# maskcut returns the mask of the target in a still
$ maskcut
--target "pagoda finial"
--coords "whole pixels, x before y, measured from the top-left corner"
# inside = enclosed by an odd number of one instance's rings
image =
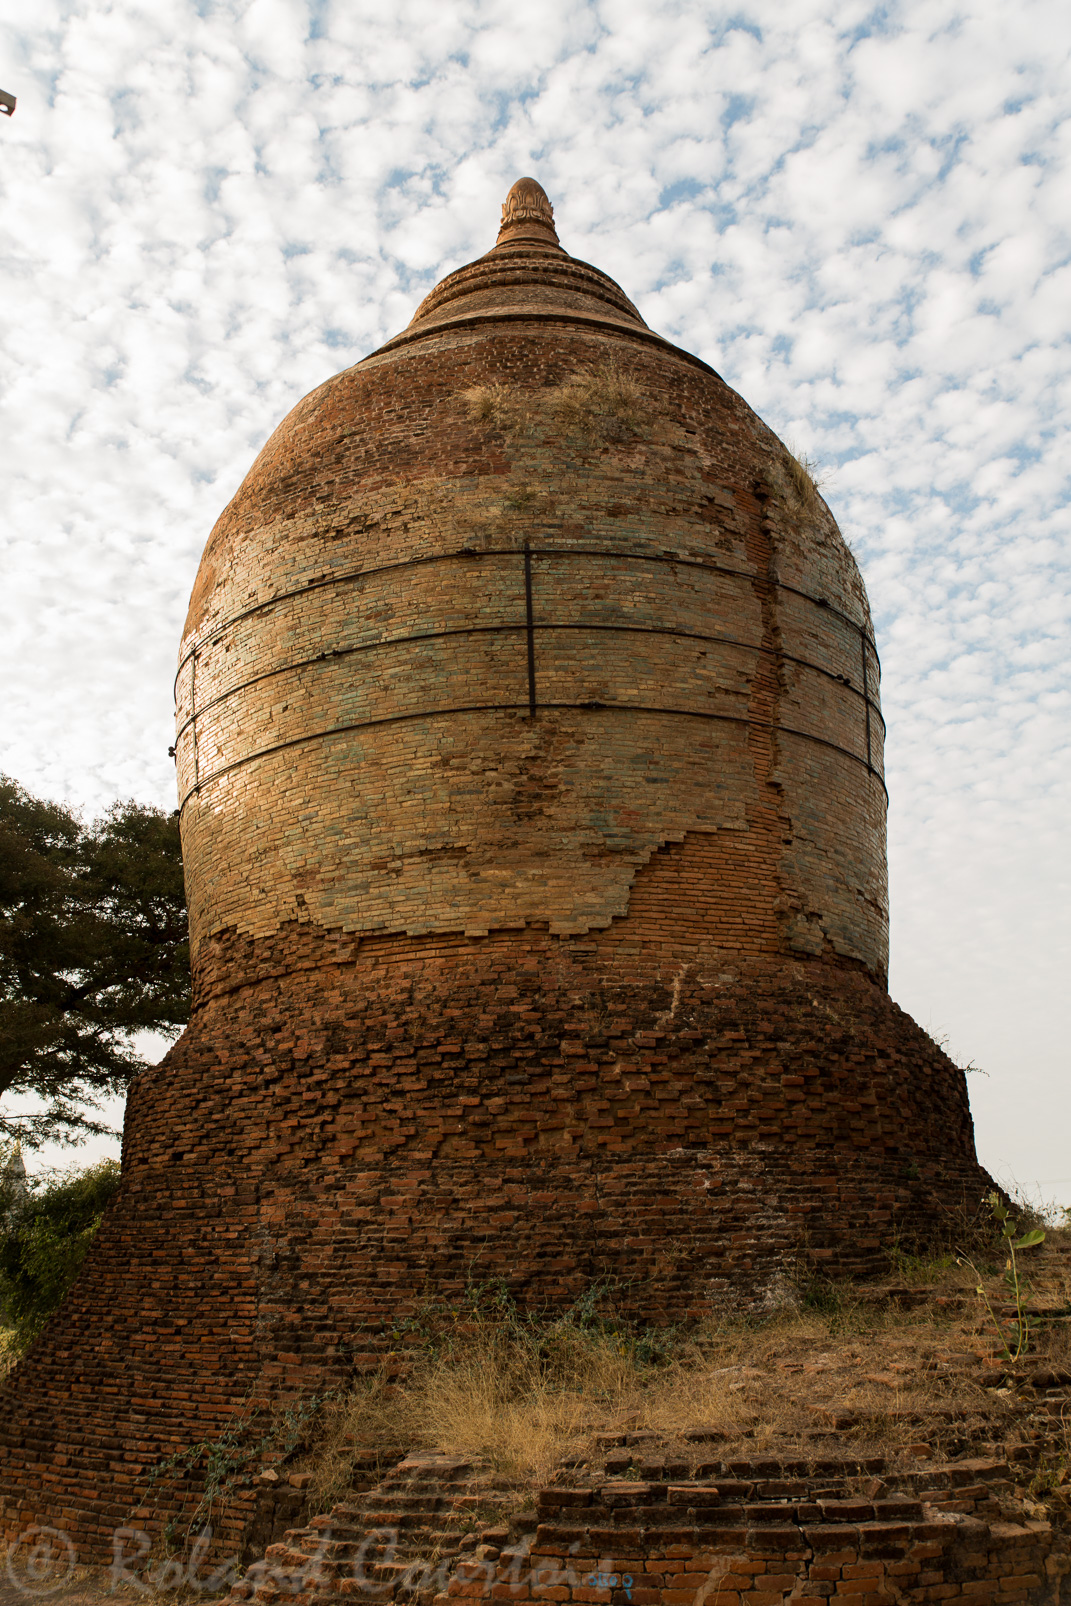
[[[553,208],[542,186],[532,177],[522,177],[512,186],[502,207],[502,219],[497,243],[523,237],[543,239],[558,243],[554,220]]]

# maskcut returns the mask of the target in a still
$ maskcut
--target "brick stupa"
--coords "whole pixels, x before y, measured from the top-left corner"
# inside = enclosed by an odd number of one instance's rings
[[[0,1420],[5,1527],[11,1536],[36,1519],[69,1528],[84,1558],[107,1547],[158,1457],[219,1431],[242,1398],[279,1399],[346,1376],[393,1318],[487,1278],[502,1278],[523,1308],[564,1308],[597,1283],[617,1288],[619,1308],[648,1323],[688,1322],[720,1308],[776,1304],[806,1272],[873,1273],[895,1236],[922,1238],[989,1183],[976,1161],[963,1074],[887,996],[886,813],[878,660],[862,577],[825,504],[786,448],[708,365],[653,333],[613,279],[561,249],[545,192],[526,178],[509,193],[497,246],[435,287],[404,332],[303,399],[275,431],[211,535],[195,585],[177,670],[178,778],[197,998],[192,1024],[164,1062],[134,1084],[125,1127],[123,1187],[66,1306],[8,1383]]]

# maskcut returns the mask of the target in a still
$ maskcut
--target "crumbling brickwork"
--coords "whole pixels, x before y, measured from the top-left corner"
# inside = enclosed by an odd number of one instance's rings
[[[462,1561],[435,1606],[458,1600],[605,1602],[607,1606],[785,1606],[789,1603],[832,1600],[857,1606],[917,1606],[937,1602],[1014,1606],[1057,1600],[1069,1557],[1047,1521],[1005,1519],[1000,1498],[1009,1468],[1001,1461],[978,1459],[895,1479],[902,1489],[894,1493],[881,1476],[858,1480],[865,1492],[847,1495],[828,1486],[846,1466],[830,1460],[818,1474],[807,1462],[745,1461],[718,1467],[716,1484],[606,1484],[600,1489],[549,1489],[541,1493],[535,1537],[484,1559]],[[313,1606],[319,1595],[314,1585],[304,1590],[300,1606]],[[880,1458],[870,1459],[869,1469],[889,1475]],[[248,1584],[233,1598],[259,1598]]]
[[[662,845],[695,833],[748,832],[776,891],[780,947],[787,952],[838,952],[884,974],[887,938],[881,721],[869,614],[856,567],[819,498],[806,507],[785,471],[786,454],[738,397],[704,366],[658,341],[629,339],[620,328],[506,326],[436,330],[358,365],[313,393],[275,433],[209,541],[186,629],[177,684],[179,783],[195,948],[214,929],[267,935],[292,918],[353,932],[487,931],[548,921],[551,931],[584,933],[626,913],[634,873]]]
[[[630,940],[632,916],[592,938],[521,935],[357,939],[294,926],[270,940],[219,938],[194,1023],[163,1064],[135,1085],[127,1120],[123,1190],[70,1300],[16,1377],[17,1403],[0,1427],[5,1524],[12,1531],[61,1510],[84,1546],[107,1550],[110,1531],[146,1498],[145,1472],[160,1456],[219,1432],[247,1391],[278,1400],[343,1378],[383,1343],[382,1331],[432,1294],[449,1299],[485,1277],[503,1277],[522,1305],[564,1307],[597,1282],[620,1280],[622,1305],[643,1322],[684,1321],[727,1306],[776,1304],[802,1265],[862,1274],[882,1266],[882,1248],[976,1199],[987,1181],[974,1160],[963,1076],[866,973],[827,961],[701,954],[701,912],[649,945]],[[671,913],[688,844],[659,853],[637,877],[639,902]]]
[[[784,1603],[833,1600],[860,1606],[922,1606],[931,1602],[980,1602],[1001,1606],[1057,1601],[1070,1566],[1066,1537],[1012,1490],[1016,1468],[1001,1458],[977,1457],[913,1471],[859,1451],[797,1453],[693,1457],[650,1469],[655,1479],[593,1479],[589,1485],[554,1484],[539,1491],[535,1508],[462,1537],[468,1512],[490,1493],[488,1474],[461,1457],[423,1454],[402,1460],[379,1486],[357,1494],[278,1539],[233,1589],[226,1606],[252,1601],[267,1606],[285,1594],[299,1606],[323,1606],[339,1600],[415,1600],[425,1606],[449,1606],[453,1601],[579,1602],[612,1606],[780,1606]]]

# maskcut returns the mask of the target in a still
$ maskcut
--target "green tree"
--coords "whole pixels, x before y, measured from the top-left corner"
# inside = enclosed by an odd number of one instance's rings
[[[188,934],[177,820],[162,811],[132,803],[119,804],[89,827],[62,805],[34,799],[13,782],[0,777],[0,1095],[32,1094],[47,1102],[41,1114],[26,1116],[0,1110],[0,1133],[33,1148],[46,1141],[76,1142],[89,1133],[108,1131],[92,1114],[105,1094],[123,1089],[145,1063],[134,1050],[132,1034],[148,1028],[173,1036],[189,1018],[190,999]]]
[[[21,1189],[7,1185],[11,1173],[0,1150],[0,1323],[10,1331],[9,1348],[15,1355],[23,1353],[50,1315],[57,1309],[74,1280],[102,1218],[105,1207],[118,1190],[121,1170],[115,1160],[105,1160],[85,1169],[33,1179]]]

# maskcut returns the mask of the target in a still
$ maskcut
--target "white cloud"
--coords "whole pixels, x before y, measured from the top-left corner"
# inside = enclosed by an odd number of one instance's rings
[[[1068,67],[1071,13],[1058,2],[903,0],[878,10],[858,0],[746,0],[742,9],[678,0],[560,0],[532,9],[492,0],[275,0],[41,1],[32,34],[14,0],[0,0],[3,85],[20,96],[16,117],[3,120],[4,298],[5,587],[0,604],[5,701],[0,764],[32,788],[100,807],[118,795],[171,799],[171,665],[197,556],[212,523],[271,429],[302,394],[403,326],[434,279],[489,247],[506,187],[520,172],[535,172],[553,195],[566,248],[615,274],[655,328],[706,357],[777,430],[835,469],[828,496],[866,569],[883,649],[892,817],[895,994],[993,1073],[974,1087],[984,1156],[1029,1178],[1059,1176],[1071,1102],[1064,1075],[1067,1037],[1068,424],[1071,408]]]

